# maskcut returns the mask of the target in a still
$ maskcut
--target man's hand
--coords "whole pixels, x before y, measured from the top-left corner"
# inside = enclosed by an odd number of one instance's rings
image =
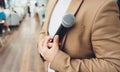
[[[44,59],[50,62],[52,61],[59,50],[59,38],[57,34],[54,38],[53,42],[53,43],[50,42],[53,38],[52,36],[48,36],[41,40],[41,41],[38,45],[38,49],[40,54],[42,55]]]

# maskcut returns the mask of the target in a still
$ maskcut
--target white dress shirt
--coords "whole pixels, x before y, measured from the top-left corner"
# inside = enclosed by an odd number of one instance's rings
[[[48,28],[49,32],[49,36],[50,35],[54,36],[60,25],[62,21],[63,16],[66,14],[66,10],[67,10],[69,5],[71,1],[72,0],[58,0],[58,1],[55,7],[51,16],[50,22],[49,25],[49,30]],[[56,72],[52,69],[50,69],[50,63],[48,66],[48,72]]]
[[[63,16],[66,14],[66,11],[71,1],[72,0],[58,0],[58,1],[55,7],[51,16],[50,22],[49,25],[49,30],[48,28],[49,32],[49,35],[55,36],[54,35],[59,27],[62,21]]]

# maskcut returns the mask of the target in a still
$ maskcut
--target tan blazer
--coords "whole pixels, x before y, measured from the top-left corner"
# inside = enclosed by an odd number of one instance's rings
[[[116,0],[71,0],[71,3],[66,13],[70,13],[75,15],[75,26],[69,30],[68,34],[65,36],[63,41],[64,47],[62,52],[62,50],[58,52],[51,64],[51,68],[57,71],[62,72],[120,72],[120,24],[118,7],[115,1]],[[57,0],[49,0],[49,2],[47,6],[47,9],[45,22],[42,29],[40,33],[39,40],[41,40],[44,36],[48,35],[48,26],[50,19],[51,14],[57,2]]]

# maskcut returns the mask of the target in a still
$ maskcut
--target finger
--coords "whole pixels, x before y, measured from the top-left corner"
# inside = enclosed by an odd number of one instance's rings
[[[57,34],[54,38],[54,44],[57,45],[59,44],[59,36]]]
[[[48,44],[53,37],[52,36],[48,36],[45,40],[43,45],[44,47],[48,47]]]
[[[45,40],[46,37],[42,39],[38,44],[38,50],[40,54],[43,48],[43,44]]]
[[[40,52],[40,53],[45,52],[48,48],[47,44],[52,37],[53,36],[47,36],[41,41],[40,50],[39,48]]]
[[[40,41],[40,45],[43,46],[44,40],[45,42],[45,38]]]
[[[45,36],[42,40],[38,41],[38,47],[44,46],[43,45],[46,38]]]
[[[46,58],[46,54],[50,51],[49,50],[48,48],[43,48],[41,52],[41,55],[45,58]]]
[[[53,43],[48,43],[48,47],[51,48],[53,45]]]
[[[59,43],[59,46],[63,45],[61,44],[63,43]]]

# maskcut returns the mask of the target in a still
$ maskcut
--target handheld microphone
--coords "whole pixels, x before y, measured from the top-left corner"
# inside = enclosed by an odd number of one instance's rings
[[[69,28],[70,28],[74,25],[75,21],[75,18],[73,14],[66,14],[63,18],[63,19],[60,26],[55,34],[55,35],[59,35],[59,42],[61,42],[64,36],[67,32]],[[53,43],[53,40],[52,41]]]

